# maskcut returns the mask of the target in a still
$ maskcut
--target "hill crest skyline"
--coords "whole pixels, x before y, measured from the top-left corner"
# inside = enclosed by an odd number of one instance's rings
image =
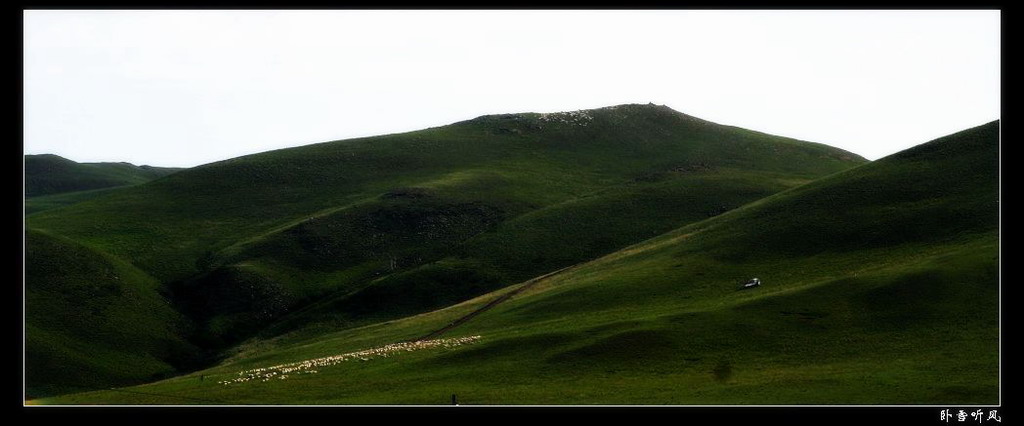
[[[468,119],[452,121],[447,123],[410,130],[378,133],[368,135],[309,142],[298,142],[275,148],[260,150],[227,157],[189,166],[156,162],[145,162],[129,161],[119,158],[106,158],[81,160],[57,151],[41,152],[24,152],[25,157],[54,156],[81,164],[100,164],[121,163],[141,167],[148,167],[186,169],[204,166],[243,157],[269,152],[303,147],[312,145],[403,134],[461,124],[519,116],[529,116],[545,121],[558,121],[563,119],[584,120],[592,119],[594,113],[603,113],[632,110],[642,112],[657,112],[674,114],[684,119],[715,125],[742,129],[763,134],[808,142],[807,140],[704,119],[672,108],[664,104],[646,103],[625,103],[592,108],[586,108],[548,112],[538,112],[528,111],[481,114]],[[822,142],[812,142],[842,150],[866,159],[862,154]],[[570,121],[565,124],[573,123],[586,125],[581,121]]]

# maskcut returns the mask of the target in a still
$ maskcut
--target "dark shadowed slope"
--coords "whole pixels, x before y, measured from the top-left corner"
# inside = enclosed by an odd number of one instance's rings
[[[35,397],[152,380],[171,375],[201,355],[201,351],[184,341],[186,322],[158,292],[160,283],[129,264],[71,241],[36,231],[26,233],[26,256],[31,259],[26,266],[26,379],[28,396]]]

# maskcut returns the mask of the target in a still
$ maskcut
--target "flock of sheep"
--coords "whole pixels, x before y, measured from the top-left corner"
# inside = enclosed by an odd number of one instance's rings
[[[397,353],[442,347],[451,348],[478,341],[482,336],[477,335],[465,337],[394,343],[379,347],[326,357],[319,358],[242,371],[238,373],[239,377],[229,380],[218,381],[219,384],[228,385],[256,380],[264,382],[274,379],[286,379],[292,374],[310,374],[317,373],[319,368],[335,365],[342,362],[354,360],[367,361],[376,357],[382,357],[386,358]]]

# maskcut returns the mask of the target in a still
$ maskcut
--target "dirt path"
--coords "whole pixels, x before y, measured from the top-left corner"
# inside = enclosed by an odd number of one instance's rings
[[[492,300],[481,307],[459,318],[445,326],[420,337],[410,340],[414,342],[433,339],[469,321],[484,312],[508,300],[546,278],[578,266],[579,265],[573,265],[534,278],[528,281],[516,289],[508,292]]]

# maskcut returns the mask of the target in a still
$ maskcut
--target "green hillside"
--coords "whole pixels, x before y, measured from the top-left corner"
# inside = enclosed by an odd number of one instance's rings
[[[55,194],[31,197],[25,198],[25,214],[29,215],[43,211],[73,204],[101,196],[103,195],[124,188],[120,186],[112,187]]]
[[[40,155],[25,155],[24,163],[25,171],[25,197],[33,197],[114,187],[139,184],[183,170],[179,168],[154,167],[146,165],[138,166],[127,163],[78,163],[53,154],[44,154]]]
[[[658,105],[624,105],[593,110],[551,114],[522,113],[489,116],[416,132],[332,142],[251,155],[185,170],[146,184],[125,188],[60,209],[39,212],[28,217],[28,227],[68,238],[123,259],[161,282],[177,308],[192,320],[196,329],[189,339],[204,348],[227,348],[250,337],[268,338],[286,334],[291,340],[445,307],[535,276],[600,256],[683,225],[705,219],[769,195],[866,162],[859,156],[830,147],[706,122]]]
[[[201,351],[183,340],[185,321],[159,293],[159,283],[129,264],[71,241],[36,231],[27,231],[26,236],[26,257],[32,260],[26,264],[26,392],[29,398],[146,381],[172,375],[201,356]]]
[[[998,122],[993,122],[779,193],[713,217],[690,224],[596,259],[434,312],[339,331],[281,339],[254,340],[235,348],[232,357],[219,365],[197,373],[113,392],[99,391],[41,400],[36,403],[180,403],[191,397],[190,403],[401,404],[446,404],[454,392],[462,404],[932,404],[956,406],[999,403]],[[232,382],[242,371],[363,350],[414,339],[453,324],[458,325],[433,338],[481,336],[459,346],[401,350],[384,357],[365,352],[318,367],[246,382]],[[459,319],[507,294],[513,295],[461,324]],[[740,291],[740,284],[756,275],[763,286]]]

